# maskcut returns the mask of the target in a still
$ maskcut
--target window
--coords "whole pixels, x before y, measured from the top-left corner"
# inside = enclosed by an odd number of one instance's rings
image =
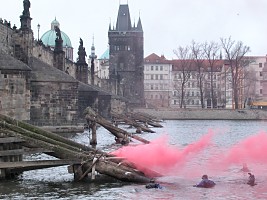
[[[151,66],[151,71],[155,70],[154,69],[154,66]]]
[[[262,63],[259,63],[259,67],[262,68]]]
[[[194,91],[192,91],[192,96],[194,96]]]
[[[151,90],[155,89],[154,88],[153,84],[151,84]]]
[[[262,94],[262,89],[260,89],[260,94]]]
[[[160,66],[160,71],[163,71],[163,66]]]
[[[158,66],[155,66],[155,70],[158,71]]]
[[[154,75],[151,75],[151,80],[155,79],[154,78]]]
[[[4,78],[7,78],[7,74],[4,74]]]
[[[260,76],[262,76],[262,72],[260,72]]]
[[[161,74],[160,76],[160,80],[163,80],[163,75]]]
[[[188,82],[188,88],[190,88],[190,82]]]
[[[155,77],[156,80],[158,80],[158,74],[156,74]]]

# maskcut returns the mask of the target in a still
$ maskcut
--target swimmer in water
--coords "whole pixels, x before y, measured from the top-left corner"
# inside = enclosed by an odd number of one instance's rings
[[[214,182],[211,180],[209,180],[207,175],[203,175],[202,177],[202,181],[198,184],[193,186],[195,187],[210,188],[214,187],[216,185],[215,182]]]
[[[249,176],[249,179],[247,183],[247,184],[252,186],[256,185],[255,182],[255,176],[253,174],[249,173],[248,172]]]
[[[158,183],[150,183],[146,185],[146,188],[149,189],[154,188],[158,189],[162,189],[162,186]]]

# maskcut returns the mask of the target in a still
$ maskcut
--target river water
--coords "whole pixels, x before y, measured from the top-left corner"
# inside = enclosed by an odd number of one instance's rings
[[[170,170],[164,175],[155,180],[162,185],[163,189],[146,189],[145,184],[127,183],[115,180],[115,179],[101,175],[97,175],[95,181],[91,182],[73,182],[73,175],[67,173],[67,166],[25,172],[15,180],[2,181],[0,184],[0,199],[93,199],[117,200],[136,199],[146,200],[155,199],[162,200],[166,199],[171,200],[181,199],[186,200],[223,199],[267,199],[267,149],[267,142],[265,137],[267,130],[267,121],[221,121],[203,120],[205,121],[189,120],[184,121],[176,120],[170,120],[162,122],[163,128],[151,128],[157,133],[144,133],[140,136],[151,141],[157,140],[162,137],[167,136],[167,142],[170,147],[180,149],[176,152],[184,153],[186,148],[191,148],[192,152],[188,154],[183,160],[179,162],[179,167]],[[107,131],[100,127],[97,132],[98,142],[97,148],[106,151],[111,151],[121,148],[114,143],[114,136]],[[193,185],[199,182],[203,173],[210,175],[209,178],[216,182],[216,186],[210,189],[193,187]],[[247,185],[248,173],[241,170],[244,161],[255,176],[257,185],[253,186]],[[88,144],[88,133],[84,132],[68,136],[72,139],[81,143]],[[43,154],[37,154],[25,159],[51,159],[50,157]],[[200,139],[212,131],[213,135],[209,144],[203,143],[206,139]],[[162,157],[169,157],[161,152],[157,153]],[[136,145],[139,143],[134,140],[132,145]],[[129,133],[135,130],[128,129]],[[244,154],[248,157],[243,158]],[[145,154],[149,152],[142,152]]]

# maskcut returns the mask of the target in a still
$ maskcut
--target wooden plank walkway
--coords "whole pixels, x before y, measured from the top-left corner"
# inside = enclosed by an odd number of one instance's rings
[[[12,171],[13,172],[20,172],[38,169],[40,169],[54,167],[67,165],[80,164],[80,161],[74,160],[67,160],[61,159],[63,160],[48,160],[28,161],[10,162],[0,162],[0,169],[8,169]]]

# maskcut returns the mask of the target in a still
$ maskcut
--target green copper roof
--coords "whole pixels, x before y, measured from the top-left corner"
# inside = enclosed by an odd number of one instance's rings
[[[51,30],[48,31],[43,34],[41,38],[40,38],[44,45],[49,46],[55,47],[53,46],[55,46],[56,34],[55,30],[55,26],[58,26],[60,29],[60,25],[59,23],[56,19],[52,21],[51,26]],[[61,35],[63,42],[63,48],[67,46],[68,47],[72,47],[70,39],[67,35],[67,34],[62,31],[61,30]]]
[[[104,59],[102,60],[109,59],[109,47],[102,55],[99,59]]]

